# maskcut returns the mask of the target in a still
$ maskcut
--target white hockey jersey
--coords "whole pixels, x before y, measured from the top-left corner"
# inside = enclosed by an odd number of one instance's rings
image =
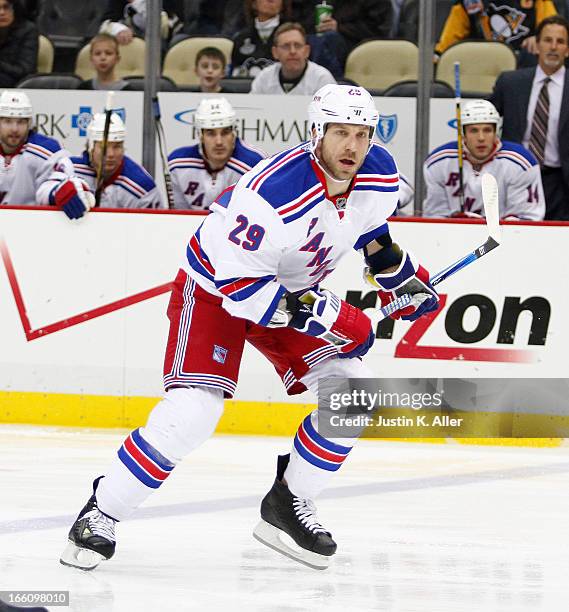
[[[398,199],[398,171],[392,156],[380,145],[373,145],[346,196],[329,197],[322,172],[311,158],[307,142],[263,161],[220,195],[211,206],[210,212],[187,246],[183,267],[206,291],[223,298],[223,307],[232,315],[267,325],[285,291],[296,292],[316,286],[333,271],[342,257],[353,249],[358,250],[378,236],[388,231],[387,219],[395,210]]]
[[[237,137],[233,153],[226,165],[221,170],[214,172],[209,169],[201,153],[199,145],[178,148],[171,153],[168,158],[169,169],[171,174],[174,197],[174,209],[207,210],[211,204],[219,194],[232,184],[237,182],[242,176],[265,157],[262,153],[251,148]]]
[[[27,141],[14,155],[5,155],[0,146],[0,204],[13,205],[49,205],[51,194],[60,183],[73,175],[73,167],[68,154],[56,140],[30,131]]]
[[[105,180],[101,193],[100,208],[162,208],[161,196],[153,179],[146,170],[127,156],[124,156],[122,163],[112,176]],[[96,172],[89,162],[89,155],[85,150],[81,156],[71,158],[76,176],[86,182],[94,194],[96,189]]]
[[[465,155],[463,166],[464,196],[464,209],[483,215],[483,208],[481,186],[481,174],[490,173],[496,178],[499,190],[499,209],[501,218],[512,217],[527,220],[543,220],[545,212],[545,203],[539,166],[534,156],[521,145],[511,142],[503,141],[489,160],[476,170]],[[424,217],[447,217],[460,210],[457,142],[449,142],[433,150],[424,164],[424,171],[427,193],[423,208]]]

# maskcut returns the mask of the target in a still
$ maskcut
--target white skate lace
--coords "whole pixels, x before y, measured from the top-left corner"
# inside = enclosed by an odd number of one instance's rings
[[[314,533],[327,533],[327,531],[318,521],[316,515],[316,508],[314,504],[311,500],[298,498],[295,497],[293,501],[293,507],[297,516],[302,524]]]
[[[115,529],[114,531],[115,521],[102,513],[96,508],[83,515],[82,519],[87,518],[88,520],[88,527],[92,534],[102,537],[115,543]]]

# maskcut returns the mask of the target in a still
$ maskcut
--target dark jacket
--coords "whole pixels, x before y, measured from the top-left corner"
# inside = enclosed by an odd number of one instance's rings
[[[234,43],[231,61],[232,75],[240,77],[255,77],[261,70],[274,62],[272,51],[274,31],[271,34],[267,41],[263,42],[254,26],[252,26],[238,33],[234,39]]]
[[[334,7],[332,16],[338,23],[338,32],[343,35],[350,48],[365,40],[373,38],[389,38],[393,17],[393,11],[391,0],[333,0],[329,3]],[[310,34],[315,31],[314,16],[315,6],[320,0],[305,1],[301,4],[293,1],[293,17],[301,22]]]
[[[536,67],[504,72],[498,77],[490,100],[503,117],[503,128],[502,139],[521,143],[527,127],[527,111]],[[559,151],[565,185],[569,188],[569,79],[566,71],[558,128],[558,141]]]
[[[35,25],[28,21],[22,21],[5,29],[0,29],[0,88],[14,87],[23,78],[37,71],[38,41],[38,31]]]

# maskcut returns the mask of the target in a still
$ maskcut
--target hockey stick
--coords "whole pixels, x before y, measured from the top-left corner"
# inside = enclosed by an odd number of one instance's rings
[[[103,135],[101,155],[97,170],[95,198],[95,206],[99,206],[102,192],[104,176],[104,167],[106,159],[108,143],[108,138],[110,129],[112,110],[112,101],[114,93],[113,91],[108,91],[105,106],[105,121]]]
[[[499,207],[498,187],[495,177],[489,174],[485,174],[481,176],[482,196],[488,234],[487,238],[483,244],[477,248],[438,273],[431,278],[431,284],[435,286],[499,246],[500,242]],[[404,294],[379,310],[381,314],[379,322],[398,310],[407,306],[413,301],[412,296],[408,294]]]
[[[156,130],[160,155],[163,169],[163,174],[169,210],[174,208],[174,197],[171,177],[168,166],[167,157],[165,136],[162,123],[158,95],[153,98],[153,106]]]
[[[460,70],[460,62],[454,62],[455,88],[455,101],[456,113],[457,135],[458,172],[459,176],[459,200],[461,212],[464,212],[464,189],[463,166],[463,138],[461,116],[461,93]]]

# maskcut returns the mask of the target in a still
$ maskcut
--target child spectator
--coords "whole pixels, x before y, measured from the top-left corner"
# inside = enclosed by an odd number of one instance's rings
[[[117,39],[112,35],[104,33],[100,33],[93,38],[90,45],[90,60],[97,74],[94,78],[84,81],[79,85],[78,89],[89,90],[120,90],[126,87],[127,81],[116,78],[116,67],[120,59],[119,47]]]
[[[15,87],[21,79],[37,71],[38,39],[38,32],[36,26],[26,19],[24,9],[19,0],[0,0],[0,87],[6,88]]]
[[[224,54],[218,48],[212,47],[205,47],[198,52],[195,63],[195,72],[200,81],[200,91],[206,93],[222,93],[223,89],[220,83],[221,79],[225,76],[226,64],[226,59]]]

